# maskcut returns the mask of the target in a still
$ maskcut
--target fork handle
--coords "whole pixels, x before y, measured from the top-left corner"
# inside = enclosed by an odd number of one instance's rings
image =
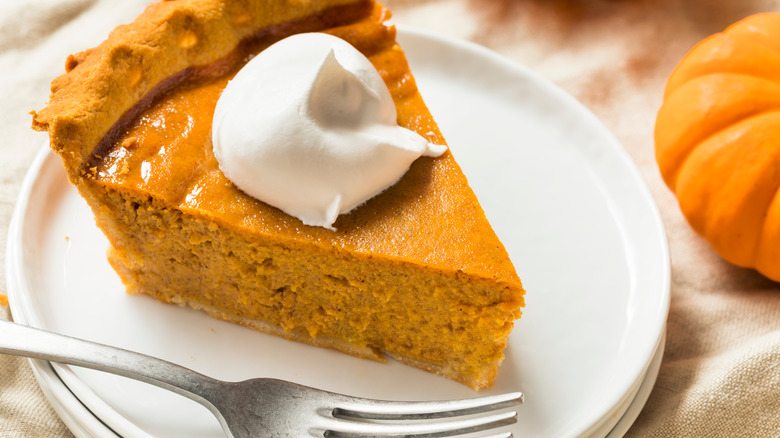
[[[215,389],[217,381],[189,369],[151,356],[26,326],[8,321],[0,320],[0,353],[63,363],[107,372],[141,381],[167,389],[194,400],[213,410],[212,404],[203,397]]]

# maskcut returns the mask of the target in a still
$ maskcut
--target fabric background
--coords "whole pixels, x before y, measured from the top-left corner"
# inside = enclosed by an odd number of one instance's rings
[[[752,13],[780,9],[780,1],[650,0],[385,0],[385,4],[394,11],[394,22],[429,29],[448,36],[474,41],[527,66],[580,99],[617,136],[638,167],[659,206],[668,233],[672,264],[671,308],[668,320],[666,349],[657,382],[644,409],[627,435],[632,437],[711,436],[748,437],[780,436],[780,286],[751,270],[736,268],[723,261],[690,229],[681,214],[674,197],[662,183],[654,162],[653,126],[666,78],[687,50],[703,38]],[[0,2],[0,231],[0,249],[5,253],[8,226],[23,176],[47,136],[30,130],[29,110],[41,108],[47,100],[50,80],[63,71],[65,56],[97,44],[117,25],[132,20],[149,0],[20,0]],[[0,355],[0,437],[71,437],[39,389],[26,360]],[[0,256],[0,293],[6,293],[5,260]],[[7,307],[0,306],[0,318],[12,318]]]

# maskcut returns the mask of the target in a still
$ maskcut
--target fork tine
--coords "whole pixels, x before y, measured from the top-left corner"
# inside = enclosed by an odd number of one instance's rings
[[[513,436],[512,432],[505,432],[503,433],[495,434],[487,436],[479,437],[482,438],[513,438]]]
[[[374,400],[366,399],[356,399],[341,403],[339,407],[334,409],[332,415],[339,418],[345,417],[378,420],[407,420],[445,418],[487,412],[514,406],[523,403],[523,394],[519,392],[510,393],[471,399],[427,402],[416,402],[412,403]]]
[[[335,418],[323,435],[330,438],[381,437],[402,437],[411,436],[422,438],[446,437],[482,431],[515,423],[517,419],[517,412],[511,411],[485,416],[439,422],[412,423],[400,424],[349,421]]]

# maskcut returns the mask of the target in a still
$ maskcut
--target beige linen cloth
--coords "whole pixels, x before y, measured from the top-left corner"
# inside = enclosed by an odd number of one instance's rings
[[[670,241],[672,268],[671,303],[665,352],[657,382],[647,404],[627,435],[646,437],[697,436],[759,437],[780,436],[780,286],[752,271],[734,267],[721,260],[687,225],[672,195],[661,182],[653,157],[653,126],[666,78],[686,51],[699,40],[754,12],[780,10],[780,1],[640,0],[385,0],[385,4],[395,12],[395,22],[429,29],[448,36],[472,40],[531,68],[578,98],[618,137],[638,167],[659,206]],[[0,189],[0,250],[5,251],[8,226],[23,176],[46,136],[30,130],[29,110],[42,108],[48,97],[50,79],[63,72],[66,55],[98,44],[114,26],[132,20],[149,0],[5,0],[0,3]],[[71,437],[37,386],[26,360],[0,355],[0,437]],[[0,265],[0,293],[5,293],[5,262]],[[0,317],[11,318],[7,307],[0,306]]]

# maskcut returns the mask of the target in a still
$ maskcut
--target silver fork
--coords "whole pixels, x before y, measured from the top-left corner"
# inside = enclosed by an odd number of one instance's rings
[[[0,353],[46,360],[104,371],[149,383],[172,391],[194,400],[208,408],[218,419],[226,435],[232,438],[263,437],[390,437],[394,436],[445,437],[483,431],[517,422],[517,411],[504,411],[523,402],[523,394],[518,392],[472,399],[431,402],[397,402],[358,398],[316,389],[281,380],[264,378],[235,382],[225,382],[211,378],[175,364],[138,353],[0,320]],[[511,438],[511,432],[503,432],[490,438]]]

